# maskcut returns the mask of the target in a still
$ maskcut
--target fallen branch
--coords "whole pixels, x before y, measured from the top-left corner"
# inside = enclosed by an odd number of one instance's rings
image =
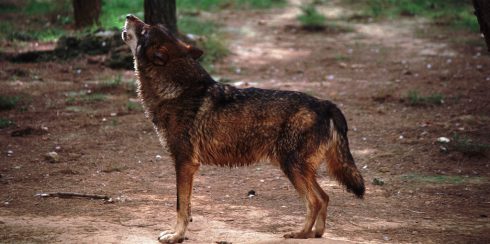
[[[72,192],[51,192],[49,193],[38,193],[34,196],[43,197],[51,197],[68,198],[72,198],[76,197],[83,198],[98,199],[109,200],[112,198],[106,195],[88,194]]]

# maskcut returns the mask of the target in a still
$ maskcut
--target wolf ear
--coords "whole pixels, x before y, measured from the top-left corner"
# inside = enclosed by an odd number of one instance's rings
[[[196,60],[200,58],[203,54],[203,51],[200,49],[196,47],[192,46],[188,46],[187,49],[188,53],[192,58]]]
[[[168,49],[165,47],[161,47],[155,51],[152,55],[152,62],[156,65],[160,65],[162,66],[166,64],[169,58]]]

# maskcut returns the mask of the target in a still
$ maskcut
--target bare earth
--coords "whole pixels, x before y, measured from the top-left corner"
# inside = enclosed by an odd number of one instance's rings
[[[244,168],[201,167],[195,181],[192,201],[193,221],[189,226],[186,243],[213,243],[219,241],[244,243],[490,243],[490,173],[488,157],[469,157],[455,151],[442,153],[436,139],[442,136],[450,137],[455,133],[470,137],[482,143],[490,144],[490,59],[478,34],[455,30],[449,31],[421,20],[407,19],[371,23],[367,20],[345,22],[352,11],[341,6],[337,0],[323,9],[330,18],[340,19],[340,25],[349,25],[350,31],[334,29],[311,33],[300,29],[295,19],[297,7],[256,11],[225,11],[207,16],[224,24],[232,54],[216,66],[216,74],[239,82],[235,85],[300,91],[336,102],[346,114],[350,128],[349,136],[354,157],[366,180],[367,190],[365,200],[358,200],[328,177],[325,167],[318,172],[319,183],[330,196],[327,230],[323,239],[283,240],[282,234],[301,228],[306,208],[280,170],[266,163]],[[67,62],[51,62],[27,64],[0,63],[1,94],[28,97],[21,108],[0,112],[0,116],[14,121],[16,125],[0,130],[0,243],[155,243],[159,232],[174,227],[176,201],[175,176],[171,160],[160,145],[151,125],[141,110],[128,110],[127,101],[136,97],[129,83],[134,80],[133,72],[112,70],[80,59]],[[71,192],[109,194],[115,203],[106,203],[102,200],[50,198],[35,197],[36,192]],[[444,94],[444,103],[439,106],[409,106],[406,97],[411,89],[423,95]],[[105,92],[106,100],[70,100],[72,92]],[[98,84],[117,75],[122,74],[123,83],[115,88],[97,90]],[[11,132],[27,127],[38,129],[34,134],[12,138]],[[43,155],[54,150],[60,155],[59,163],[49,163]],[[375,178],[385,182],[382,186],[371,184]],[[253,199],[246,196],[251,189],[258,193]]]

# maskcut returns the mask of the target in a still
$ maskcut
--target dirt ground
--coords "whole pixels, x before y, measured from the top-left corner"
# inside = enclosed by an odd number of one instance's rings
[[[310,33],[299,28],[295,18],[299,10],[294,6],[279,9],[244,11],[225,10],[205,17],[221,22],[227,35],[231,54],[214,68],[217,76],[233,80],[235,85],[300,91],[333,101],[339,105],[348,119],[352,153],[366,181],[367,189],[364,200],[358,200],[328,177],[325,167],[318,172],[319,183],[330,196],[327,229],[323,239],[299,240],[284,240],[281,235],[301,228],[306,208],[280,170],[266,163],[243,168],[202,167],[196,177],[192,199],[193,221],[189,226],[186,243],[214,243],[220,241],[242,243],[490,243],[490,173],[488,156],[470,157],[456,150],[443,151],[435,139],[459,134],[467,136],[483,144],[490,144],[490,58],[478,34],[436,26],[420,19],[403,19],[375,22],[364,19],[348,19],[354,12],[339,1],[331,1],[323,10],[325,14],[347,28],[328,28],[324,31]],[[0,116],[14,121],[15,125],[0,130],[0,243],[155,243],[159,232],[173,227],[175,219],[175,176],[170,158],[160,145],[151,125],[141,110],[127,103],[137,101],[132,83],[135,78],[132,71],[111,70],[82,58],[69,61],[18,64],[2,61],[0,70],[1,94],[22,96],[21,105],[12,110],[0,111]],[[76,198],[41,198],[34,195],[42,192],[82,192],[110,195],[114,203]],[[414,90],[423,95],[439,93],[444,96],[442,105],[410,106],[407,93]],[[106,87],[99,85],[120,75],[122,82],[116,86]],[[59,161],[51,164],[45,157],[45,153],[58,152]],[[12,132],[33,127],[28,135],[12,136]],[[105,94],[99,100],[84,93]],[[257,192],[255,198],[246,197],[250,190]]]

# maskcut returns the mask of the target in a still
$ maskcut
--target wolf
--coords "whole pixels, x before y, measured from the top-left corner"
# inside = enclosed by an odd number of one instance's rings
[[[325,160],[330,175],[361,199],[365,191],[364,180],[356,165],[350,152],[347,134],[348,129],[345,117],[335,104],[327,100],[321,100],[299,92],[251,88],[241,89],[217,82],[205,71],[198,61],[203,51],[182,41],[162,25],[149,25],[132,15],[127,15],[122,34],[123,41],[129,46],[134,57],[135,72],[138,82],[138,93],[147,116],[152,122],[161,142],[168,150],[173,160],[176,172],[177,198],[177,223],[173,230],[162,232],[158,238],[161,243],[171,243],[182,242],[190,219],[190,206],[193,177],[201,164],[233,167],[250,165],[260,160],[265,159],[278,166],[290,181],[305,203],[307,211],[304,226],[300,231],[284,234],[284,238],[320,238],[324,234],[329,197],[316,181],[316,170]]]

